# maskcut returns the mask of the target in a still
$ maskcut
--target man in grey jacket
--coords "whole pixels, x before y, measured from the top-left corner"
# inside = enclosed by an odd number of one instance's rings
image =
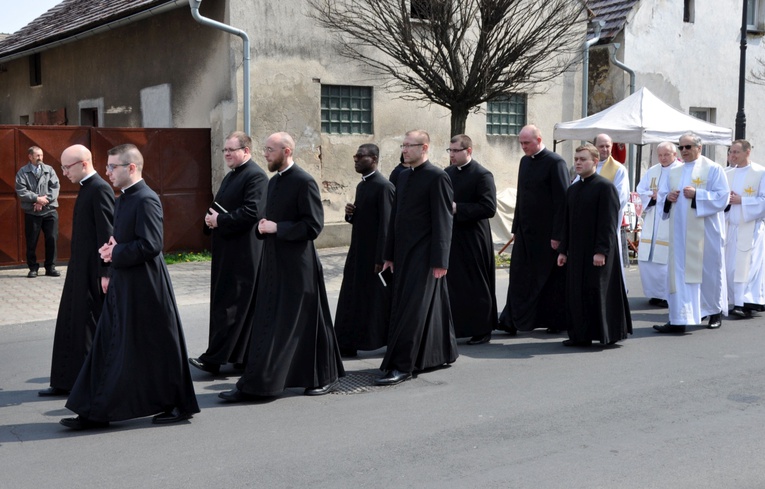
[[[58,178],[53,168],[43,162],[43,150],[35,145],[28,149],[28,156],[29,162],[17,172],[15,180],[15,189],[21,203],[21,207],[25,215],[26,256],[29,269],[28,278],[37,278],[39,266],[37,261],[36,248],[41,230],[45,237],[45,258],[44,265],[47,276],[61,276],[55,267],[58,227],[57,200],[59,193],[60,187]],[[73,164],[82,164],[77,162]]]

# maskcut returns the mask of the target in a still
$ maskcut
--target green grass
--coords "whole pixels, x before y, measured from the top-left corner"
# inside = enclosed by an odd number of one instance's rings
[[[204,250],[200,252],[173,252],[165,254],[164,257],[166,264],[170,265],[178,263],[199,262],[211,261],[211,252],[207,250]]]
[[[509,268],[511,259],[511,255],[504,253],[502,254],[495,254],[495,263],[497,268]]]

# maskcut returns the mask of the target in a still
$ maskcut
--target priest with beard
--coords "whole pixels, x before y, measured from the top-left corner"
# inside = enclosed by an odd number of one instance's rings
[[[324,217],[318,185],[313,177],[293,162],[295,142],[289,134],[282,132],[271,135],[266,141],[264,152],[270,172],[278,172],[269,180],[265,214],[257,226],[257,236],[264,241],[256,291],[254,319],[248,357],[244,373],[232,390],[220,393],[219,397],[229,402],[240,402],[279,395],[287,388],[304,387],[304,394],[314,396],[328,394],[336,388],[340,377],[345,375],[333,326],[321,266],[314,242],[322,230]]]
[[[449,175],[454,191],[454,200],[452,204],[453,226],[447,283],[456,338],[469,337],[468,346],[490,342],[492,331],[497,325],[497,304],[495,290],[495,262],[491,230],[489,220],[496,214],[496,189],[492,173],[472,158],[472,139],[462,133],[451,138],[449,151],[451,164],[445,171]]]
[[[252,139],[243,132],[234,132],[226,139],[223,151],[226,164],[231,170],[224,178],[211,206],[205,217],[206,228],[212,235],[212,252],[209,334],[208,349],[198,358],[189,358],[190,365],[216,375],[223,364],[232,363],[236,366],[243,365],[249,343],[254,311],[256,279],[262,251],[262,241],[256,238],[256,226],[263,214],[268,180],[266,173],[251,159]]]
[[[188,365],[184,336],[169,274],[162,255],[163,237],[163,222],[162,207],[158,196],[141,177],[145,160],[133,144],[123,144],[108,151],[107,175],[114,187],[122,189],[122,195],[117,199],[114,217],[113,236],[98,250],[103,261],[111,264],[112,271],[106,298],[91,349],[65,406],[79,415],[75,418],[63,418],[60,423],[73,430],[107,427],[109,423],[156,414],[152,423],[165,424],[187,420],[199,410]]]
[[[511,256],[509,283],[505,307],[499,319],[499,329],[514,335],[519,331],[531,331],[537,328],[545,328],[549,334],[556,334],[565,329],[565,317],[560,305],[564,300],[564,270],[556,267],[557,249],[561,238],[563,208],[569,176],[565,160],[544,146],[541,132],[535,125],[527,125],[519,132],[518,140],[525,155],[521,160],[518,175],[517,195],[512,228],[514,240]]]
[[[113,232],[114,194],[110,186],[98,174],[93,167],[91,151],[82,145],[74,145],[65,149],[61,156],[62,174],[79,187],[73,210],[70,257],[56,323],[51,367],[50,388],[38,392],[40,396],[68,395],[77,377],[90,348],[103,305],[103,301],[109,282],[109,266],[99,258],[98,248],[107,241]]]
[[[441,366],[455,361],[458,355],[446,281],[452,233],[452,212],[453,192],[451,182],[447,174],[429,162],[428,155],[430,140],[428,133],[420,129],[407,132],[402,147],[405,163],[411,167],[400,174],[385,249],[383,270],[391,269],[394,279],[391,326],[386,353],[380,368],[386,375],[375,380],[375,385],[394,385],[411,378],[413,372]]]
[[[356,357],[358,350],[375,350],[386,345],[390,320],[391,290],[393,284],[384,284],[378,275],[383,265],[383,248],[385,244],[395,188],[378,170],[379,148],[373,144],[364,144],[359,147],[354,157],[354,167],[356,172],[362,175],[361,180],[357,186],[354,202],[346,205],[345,220],[352,225],[351,243],[346,259],[335,317],[335,329],[342,357]]]
[[[567,318],[569,339],[564,341],[563,345],[573,347],[588,347],[594,340],[608,346],[624,339],[633,332],[627,296],[623,280],[618,248],[617,231],[614,224],[620,208],[619,197],[615,186],[607,179],[595,173],[599,150],[589,143],[575,149],[574,168],[580,179],[567,189],[562,239],[558,248],[557,266],[567,265],[565,310]]]

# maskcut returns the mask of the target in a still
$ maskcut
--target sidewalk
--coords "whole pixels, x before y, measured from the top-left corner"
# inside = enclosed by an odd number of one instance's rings
[[[62,276],[57,278],[41,275],[34,279],[27,278],[27,268],[0,269],[0,326],[50,320],[56,318],[68,266],[56,266]],[[178,305],[182,306],[209,302],[210,290],[210,262],[193,262],[172,265],[168,266]],[[328,290],[339,289],[348,247],[318,249],[324,270],[325,280]]]

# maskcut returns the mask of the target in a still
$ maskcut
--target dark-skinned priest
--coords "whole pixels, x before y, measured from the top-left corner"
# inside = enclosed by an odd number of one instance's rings
[[[190,364],[201,370],[217,374],[223,364],[232,363],[236,366],[242,366],[245,360],[253,321],[256,279],[262,251],[262,241],[256,237],[256,227],[264,211],[268,180],[266,173],[251,159],[252,140],[246,133],[237,131],[229,135],[224,144],[223,152],[226,165],[231,170],[224,178],[212,204],[205,216],[205,224],[212,235],[212,252],[208,349],[199,357],[189,359]]]
[[[354,202],[346,205],[345,220],[352,225],[351,242],[346,259],[335,319],[335,330],[342,357],[356,357],[358,350],[375,350],[386,345],[389,327],[392,283],[384,285],[378,274],[382,269],[384,248],[395,190],[395,186],[378,171],[379,147],[373,144],[362,144],[354,156],[354,168],[362,177],[357,186]]]
[[[383,270],[392,269],[394,284],[390,331],[386,353],[380,368],[385,372],[384,376],[375,380],[376,385],[394,385],[411,378],[413,372],[441,366],[455,361],[458,355],[450,307],[446,278],[449,262],[453,219],[452,212],[453,192],[451,182],[447,174],[429,162],[428,155],[430,140],[428,133],[419,129],[407,132],[402,147],[405,162],[411,168],[400,172],[384,256]]]
[[[497,326],[497,305],[495,289],[495,262],[492,237],[489,221],[496,213],[496,189],[492,173],[472,158],[472,139],[465,134],[452,136],[448,150],[451,165],[445,170],[453,184],[454,200],[452,207],[454,221],[447,281],[456,338],[469,337],[468,346],[490,342],[492,330]]]
[[[111,276],[104,305],[90,352],[71,391],[66,407],[79,415],[75,418],[63,418],[61,424],[75,430],[106,427],[111,422],[153,415],[155,425],[185,421],[199,411],[188,363],[184,336],[169,274],[162,255],[163,239],[163,211],[159,198],[141,177],[145,160],[133,144],[124,144],[108,150],[107,175],[115,188],[121,189],[122,194],[116,201],[112,236],[98,251],[103,260],[111,264]]]
[[[558,248],[557,266],[566,265],[566,289],[565,310],[567,318],[569,339],[562,342],[567,347],[588,347],[595,341],[605,345],[610,345],[627,338],[633,332],[626,290],[622,277],[617,231],[614,223],[619,215],[620,205],[619,196],[615,186],[607,179],[597,174],[598,149],[588,143],[575,149],[574,168],[580,179],[567,189],[562,239]]]
[[[219,397],[229,402],[240,402],[278,395],[288,388],[302,387],[305,395],[314,396],[327,394],[335,389],[344,372],[330,313],[321,265],[314,242],[323,228],[324,214],[318,185],[313,177],[294,162],[295,141],[286,131],[273,134],[266,140],[264,154],[270,172],[277,173],[269,180],[265,214],[257,226],[257,236],[264,241],[255,299],[255,314],[247,361],[244,373],[232,390],[220,393]]]

